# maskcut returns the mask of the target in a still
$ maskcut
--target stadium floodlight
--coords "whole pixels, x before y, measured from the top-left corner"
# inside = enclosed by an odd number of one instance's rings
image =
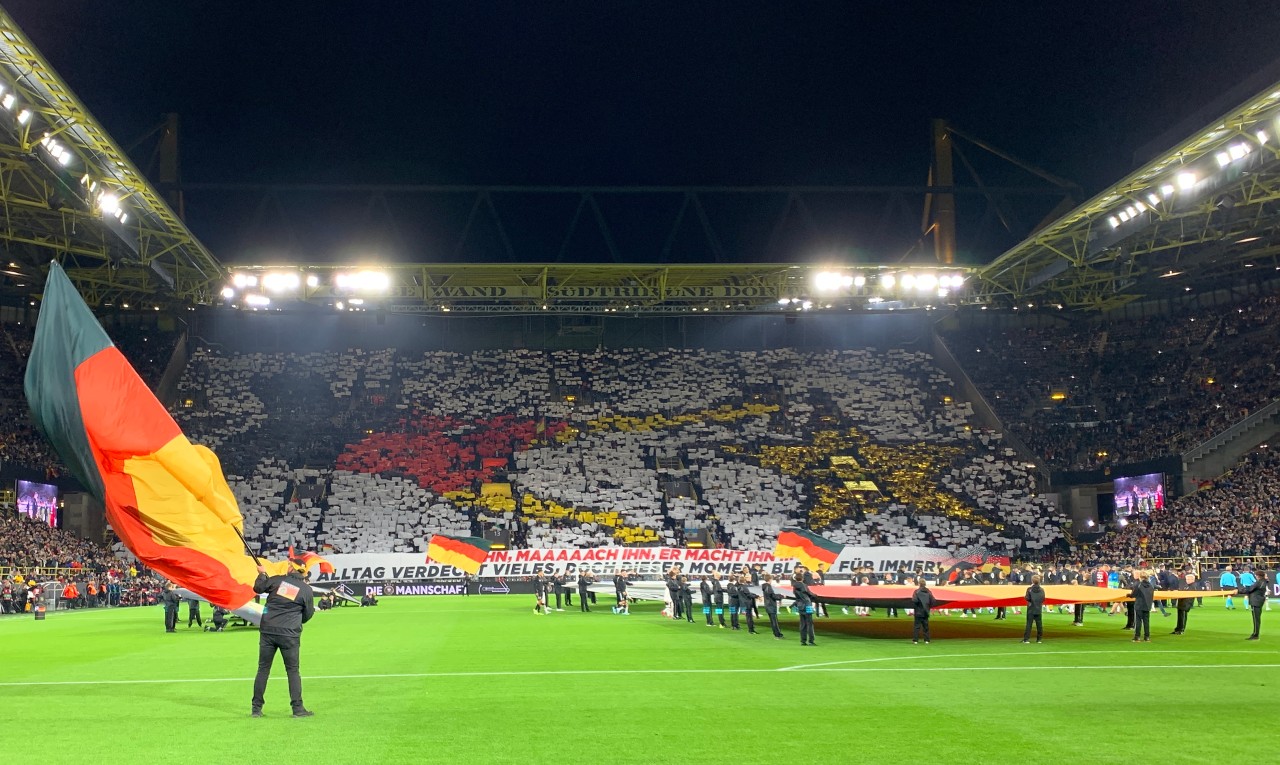
[[[1119,219],[1123,222],[1127,222],[1131,217],[1126,210],[1121,210],[1118,214]]]
[[[1224,168],[1228,166],[1232,160],[1230,153],[1227,151],[1222,151],[1215,154],[1215,158],[1220,168]]]
[[[1154,193],[1149,193],[1147,196],[1147,200],[1152,207],[1158,206],[1160,203],[1160,199],[1158,195]]]
[[[896,284],[896,278],[891,274],[885,274],[880,279],[881,285],[891,290]]]
[[[252,307],[264,307],[269,306],[271,302],[270,298],[264,295],[256,294],[247,294],[244,299],[246,304]]]
[[[841,277],[841,287],[847,288],[853,286],[854,282],[854,276],[846,274]]]
[[[229,286],[222,289],[221,294],[223,298],[229,300],[234,298],[236,293],[235,289]]]
[[[1140,201],[1135,201],[1133,206],[1137,212],[1146,211],[1146,206]]]
[[[835,291],[841,286],[841,276],[839,273],[824,271],[816,274],[813,280],[815,289],[822,292]]]
[[[853,278],[853,285],[856,287],[861,288],[866,285],[866,277],[862,275],[858,275]]]
[[[243,273],[236,273],[232,275],[232,284],[237,288],[244,288],[247,283],[247,276]]]
[[[318,286],[319,282],[319,277],[314,274],[309,274],[306,278],[306,284],[308,288],[314,288]]]
[[[1118,227],[1120,225],[1120,221],[1118,217],[1114,216],[1109,216],[1108,221],[1113,229]]]
[[[1246,143],[1241,142],[1234,144],[1229,147],[1229,154],[1234,161],[1242,158],[1251,152],[1251,147]]]
[[[916,280],[915,274],[907,273],[902,275],[900,280],[901,286],[905,289],[910,289],[914,287]]]
[[[1183,172],[1176,175],[1176,181],[1179,188],[1184,191],[1189,190],[1195,187],[1199,180],[1195,173],[1189,172]]]
[[[1163,184],[1160,188],[1160,192],[1162,197],[1167,198],[1171,196],[1174,192],[1175,188],[1173,184]]]
[[[6,93],[0,100],[0,104],[7,110],[12,110],[12,109],[16,102],[16,97],[11,93]]]
[[[1256,137],[1260,145],[1264,145],[1269,141],[1269,137],[1266,131],[1261,129],[1256,132]]]
[[[339,311],[343,311],[345,307],[344,303],[341,301],[339,301],[335,303],[335,308]]]
[[[778,304],[784,306],[791,304],[791,299],[785,297],[778,300]]]
[[[933,273],[926,273],[918,276],[916,280],[916,285],[919,290],[926,292],[930,291],[936,288],[938,284],[938,279]]]
[[[941,288],[937,290],[937,294],[939,298],[946,298],[949,294],[949,290],[946,288]]]
[[[17,118],[18,123],[23,125],[27,124],[30,120],[32,115],[29,109],[23,109],[18,113]]]
[[[350,298],[348,301],[349,304],[353,306],[359,306],[363,305],[365,301],[361,298]]]
[[[103,191],[98,197],[97,202],[100,210],[107,215],[112,215],[119,210],[119,200],[117,196],[110,192]]]
[[[298,273],[294,272],[272,272],[265,274],[262,278],[262,282],[264,289],[274,293],[279,293],[296,290],[300,287],[301,279]]]
[[[802,309],[807,310],[811,309],[814,304],[810,301],[807,300],[802,302]]]
[[[127,223],[128,217],[127,213],[122,212],[119,221],[122,225]]]

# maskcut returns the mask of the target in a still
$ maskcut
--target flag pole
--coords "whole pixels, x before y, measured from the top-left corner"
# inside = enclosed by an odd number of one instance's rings
[[[232,524],[232,527],[244,546],[245,551],[247,555],[254,559],[255,563],[259,562],[259,556],[254,554],[244,537],[239,529]]]

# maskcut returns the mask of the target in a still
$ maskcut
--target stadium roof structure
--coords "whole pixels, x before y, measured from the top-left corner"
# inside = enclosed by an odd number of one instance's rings
[[[51,67],[6,11],[0,8],[0,239],[7,253],[0,268],[13,286],[29,289],[41,281],[48,262],[57,260],[89,303],[94,305],[135,298],[156,302],[209,303],[225,277],[225,269],[195,237]]]
[[[1108,310],[1141,298],[1167,297],[1208,288],[1236,287],[1275,276],[1280,267],[1280,114],[1280,83],[1276,83],[1070,212],[1041,229],[978,271],[974,292],[994,303],[1057,304],[1065,308]]]

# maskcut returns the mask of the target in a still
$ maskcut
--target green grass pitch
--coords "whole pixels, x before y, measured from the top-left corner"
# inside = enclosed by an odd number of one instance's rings
[[[316,718],[291,719],[282,667],[276,662],[263,720],[248,717],[258,635],[249,628],[208,635],[180,624],[178,634],[164,634],[160,607],[50,614],[42,623],[28,616],[0,618],[0,698],[8,712],[5,763],[206,763],[238,762],[357,763],[877,763],[1205,763],[1270,761],[1280,685],[1280,614],[1264,614],[1262,642],[1248,642],[1248,611],[1225,611],[1218,603],[1191,611],[1188,635],[1170,636],[1174,618],[1153,614],[1153,643],[1132,645],[1119,617],[1089,610],[1084,628],[1072,628],[1069,615],[1047,615],[1045,644],[1021,645],[1021,616],[1002,622],[935,615],[932,645],[909,643],[910,620],[841,615],[818,620],[816,647],[800,647],[793,617],[783,617],[786,641],[745,633],[663,619],[654,604],[638,605],[630,616],[614,616],[603,598],[595,611],[533,615],[530,596],[386,598],[377,609],[344,608],[316,615],[303,636],[304,699]]]

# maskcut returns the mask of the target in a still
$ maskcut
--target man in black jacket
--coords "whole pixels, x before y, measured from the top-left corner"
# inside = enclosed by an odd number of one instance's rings
[[[797,567],[793,575],[792,585],[796,608],[799,613],[799,622],[801,641],[801,645],[817,645],[814,641],[814,601],[808,584],[804,580],[808,572],[802,567]]]
[[[178,620],[179,608],[181,600],[173,584],[168,584],[161,598],[164,608],[165,623],[166,633],[172,633],[176,631],[176,624]]]
[[[694,622],[692,603],[692,588],[687,576],[681,574],[679,577],[679,591],[681,610],[687,622]]]
[[[1148,576],[1139,571],[1136,584],[1130,592],[1130,596],[1133,600],[1134,614],[1134,636],[1131,642],[1139,642],[1140,635],[1144,642],[1150,642],[1150,616],[1154,601],[1154,589]]]
[[[1193,605],[1194,598],[1185,597],[1176,600],[1177,621],[1175,630],[1170,634],[1177,635],[1183,635],[1186,629],[1189,613]],[[1194,590],[1195,576],[1189,572],[1185,576],[1183,582],[1179,582],[1175,574],[1172,580],[1172,584],[1184,590]]]
[[[725,589],[719,573],[714,571],[713,576],[712,585],[714,604],[714,609],[720,628],[724,628],[726,624],[724,616],[725,594]]]
[[[1041,644],[1043,632],[1042,614],[1045,597],[1045,592],[1041,586],[1041,579],[1039,575],[1033,575],[1031,586],[1026,590],[1025,599],[1027,604],[1026,615],[1026,625],[1024,631],[1023,643],[1029,643],[1032,626],[1036,627],[1036,642]]]
[[[929,618],[931,610],[936,601],[932,593],[928,588],[923,578],[921,578],[917,587],[912,596],[912,603],[914,620],[913,627],[913,644],[918,642],[922,633],[925,644],[930,644]]]
[[[300,638],[304,624],[311,619],[314,613],[313,591],[304,579],[306,572],[306,563],[299,559],[292,559],[287,574],[268,577],[264,568],[260,565],[254,587],[255,593],[268,594],[260,626],[260,646],[258,670],[254,685],[251,716],[261,718],[265,690],[276,652],[280,652],[286,669],[293,717],[309,717],[314,714],[304,707],[299,666]]]
[[[1239,595],[1247,597],[1251,612],[1253,623],[1253,630],[1251,636],[1246,640],[1259,640],[1261,615],[1267,599],[1267,578],[1264,574],[1256,578],[1253,584],[1246,588],[1237,591]]]
[[[710,627],[713,626],[712,617],[712,598],[713,588],[708,576],[702,575],[699,587],[703,607],[703,611],[706,621],[706,626]]]
[[[740,588],[735,576],[731,575],[728,583],[726,587],[728,595],[728,607],[730,615],[730,624],[732,630],[739,630]]]
[[[579,575],[577,581],[577,585],[579,594],[580,608],[581,612],[589,612],[590,610],[588,603],[589,586],[594,578],[590,571],[584,568],[579,571]]]
[[[552,576],[551,581],[555,599],[555,610],[558,612],[563,612],[562,600],[565,590],[565,579],[563,573],[557,570]]]
[[[782,600],[783,596],[775,591],[772,584],[772,575],[766,573],[762,575],[763,580],[761,586],[766,610],[775,639],[782,639],[783,635],[780,629],[778,621],[778,602]],[[710,627],[710,619],[708,615],[708,624]]]

